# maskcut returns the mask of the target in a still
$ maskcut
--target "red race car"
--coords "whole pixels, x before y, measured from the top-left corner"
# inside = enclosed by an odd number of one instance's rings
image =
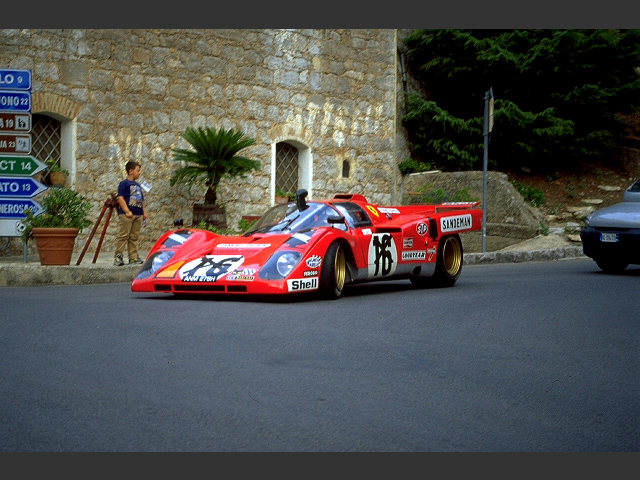
[[[215,294],[236,295],[289,294],[314,291],[326,298],[335,299],[341,296],[345,285],[382,280],[408,279],[417,287],[454,285],[462,271],[463,251],[459,233],[482,229],[482,211],[478,206],[479,202],[459,202],[430,205],[381,206],[372,204],[361,194],[337,194],[332,199],[307,201],[307,190],[298,190],[295,202],[272,207],[242,234],[235,236],[220,235],[203,229],[185,228],[166,232],[157,240],[133,281],[131,288],[133,292],[153,292],[177,294]]]

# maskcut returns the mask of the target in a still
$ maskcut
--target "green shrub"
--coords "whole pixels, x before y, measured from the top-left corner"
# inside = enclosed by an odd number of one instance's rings
[[[428,163],[417,161],[411,158],[408,158],[398,164],[399,169],[403,175],[407,175],[413,173],[428,171],[432,170],[432,164]]]
[[[514,180],[512,183],[517,191],[521,194],[525,201],[529,203],[532,207],[538,207],[544,204],[544,192],[541,190],[528,184]]]
[[[446,191],[442,188],[433,188],[433,184],[426,184],[420,187],[419,186],[417,193],[411,195],[408,203],[419,204],[437,204],[445,202],[474,202],[479,200],[469,193],[469,186],[456,191],[452,194]]]

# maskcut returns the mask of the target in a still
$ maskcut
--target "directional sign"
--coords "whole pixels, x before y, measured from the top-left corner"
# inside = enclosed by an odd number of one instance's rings
[[[28,112],[31,111],[31,94],[29,91],[13,90],[0,90],[0,110],[8,111],[24,111]]]
[[[30,132],[31,128],[31,113],[22,113],[0,112],[0,131],[11,132],[24,132],[22,133]]]
[[[34,200],[25,198],[13,199],[0,198],[0,218],[9,219],[15,219],[20,220],[26,218],[25,210],[29,209],[37,216],[44,213],[45,209],[41,204]]]
[[[27,176],[32,176],[45,169],[47,165],[36,158],[32,156],[12,155],[4,155],[0,154],[0,175]]]
[[[31,90],[31,70],[0,69],[0,88],[7,89],[12,89]]]
[[[29,177],[27,178],[15,177],[16,178],[9,177],[0,177],[0,198],[31,198],[44,191],[49,187]]]
[[[29,154],[31,151],[31,134],[0,134],[0,153],[22,153]]]

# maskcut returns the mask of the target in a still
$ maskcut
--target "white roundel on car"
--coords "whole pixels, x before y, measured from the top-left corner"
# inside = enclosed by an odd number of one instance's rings
[[[398,259],[397,250],[391,234],[387,233],[373,234],[369,244],[368,255],[368,274],[370,278],[384,277],[395,273]]]

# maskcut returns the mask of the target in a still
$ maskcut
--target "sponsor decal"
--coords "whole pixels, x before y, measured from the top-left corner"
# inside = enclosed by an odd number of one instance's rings
[[[318,277],[312,277],[314,278],[296,279],[291,279],[287,280],[288,291],[291,292],[315,290],[318,288]]]
[[[256,268],[245,268],[243,269],[236,270],[230,273],[226,276],[226,280],[235,281],[254,281],[255,277],[254,276],[257,270]]]
[[[378,209],[381,213],[390,214],[398,214],[400,213],[398,209],[396,208],[379,207]]]
[[[222,248],[243,249],[260,249],[265,248],[270,246],[270,244],[248,243],[240,243],[238,244],[220,244],[216,245],[216,248]]]
[[[418,235],[423,236],[427,234],[428,232],[428,224],[424,222],[419,222],[416,226],[416,231]]]
[[[425,260],[426,256],[426,251],[403,251],[402,254],[402,261],[417,260]]]
[[[398,259],[396,247],[391,234],[384,233],[382,234],[373,234],[372,238],[369,245],[368,254],[368,271],[369,277],[381,277],[393,274],[395,271]]]
[[[435,255],[437,250],[435,249],[437,248],[433,247],[426,250],[429,255],[428,261],[432,261],[433,256]]]
[[[312,270],[310,271],[304,271],[303,274],[304,277],[310,277],[319,275],[317,270]]]
[[[403,248],[407,248],[409,249],[413,247],[413,238],[403,238]]]
[[[472,214],[466,214],[464,215],[460,215],[440,218],[440,228],[442,232],[448,232],[464,230],[472,228]]]
[[[362,234],[365,235],[371,235],[372,232],[371,229],[367,228],[363,228],[362,230]]]
[[[376,209],[376,208],[370,205],[367,205],[366,207],[369,212],[371,212],[375,217],[379,217],[379,213]]]
[[[214,282],[231,272],[233,272],[244,262],[244,257],[240,255],[236,256],[222,255],[209,255],[192,261],[184,265],[179,271],[179,276],[182,281],[187,282]]]
[[[318,268],[321,264],[322,262],[322,258],[318,255],[313,255],[306,259],[306,265],[310,268]]]

